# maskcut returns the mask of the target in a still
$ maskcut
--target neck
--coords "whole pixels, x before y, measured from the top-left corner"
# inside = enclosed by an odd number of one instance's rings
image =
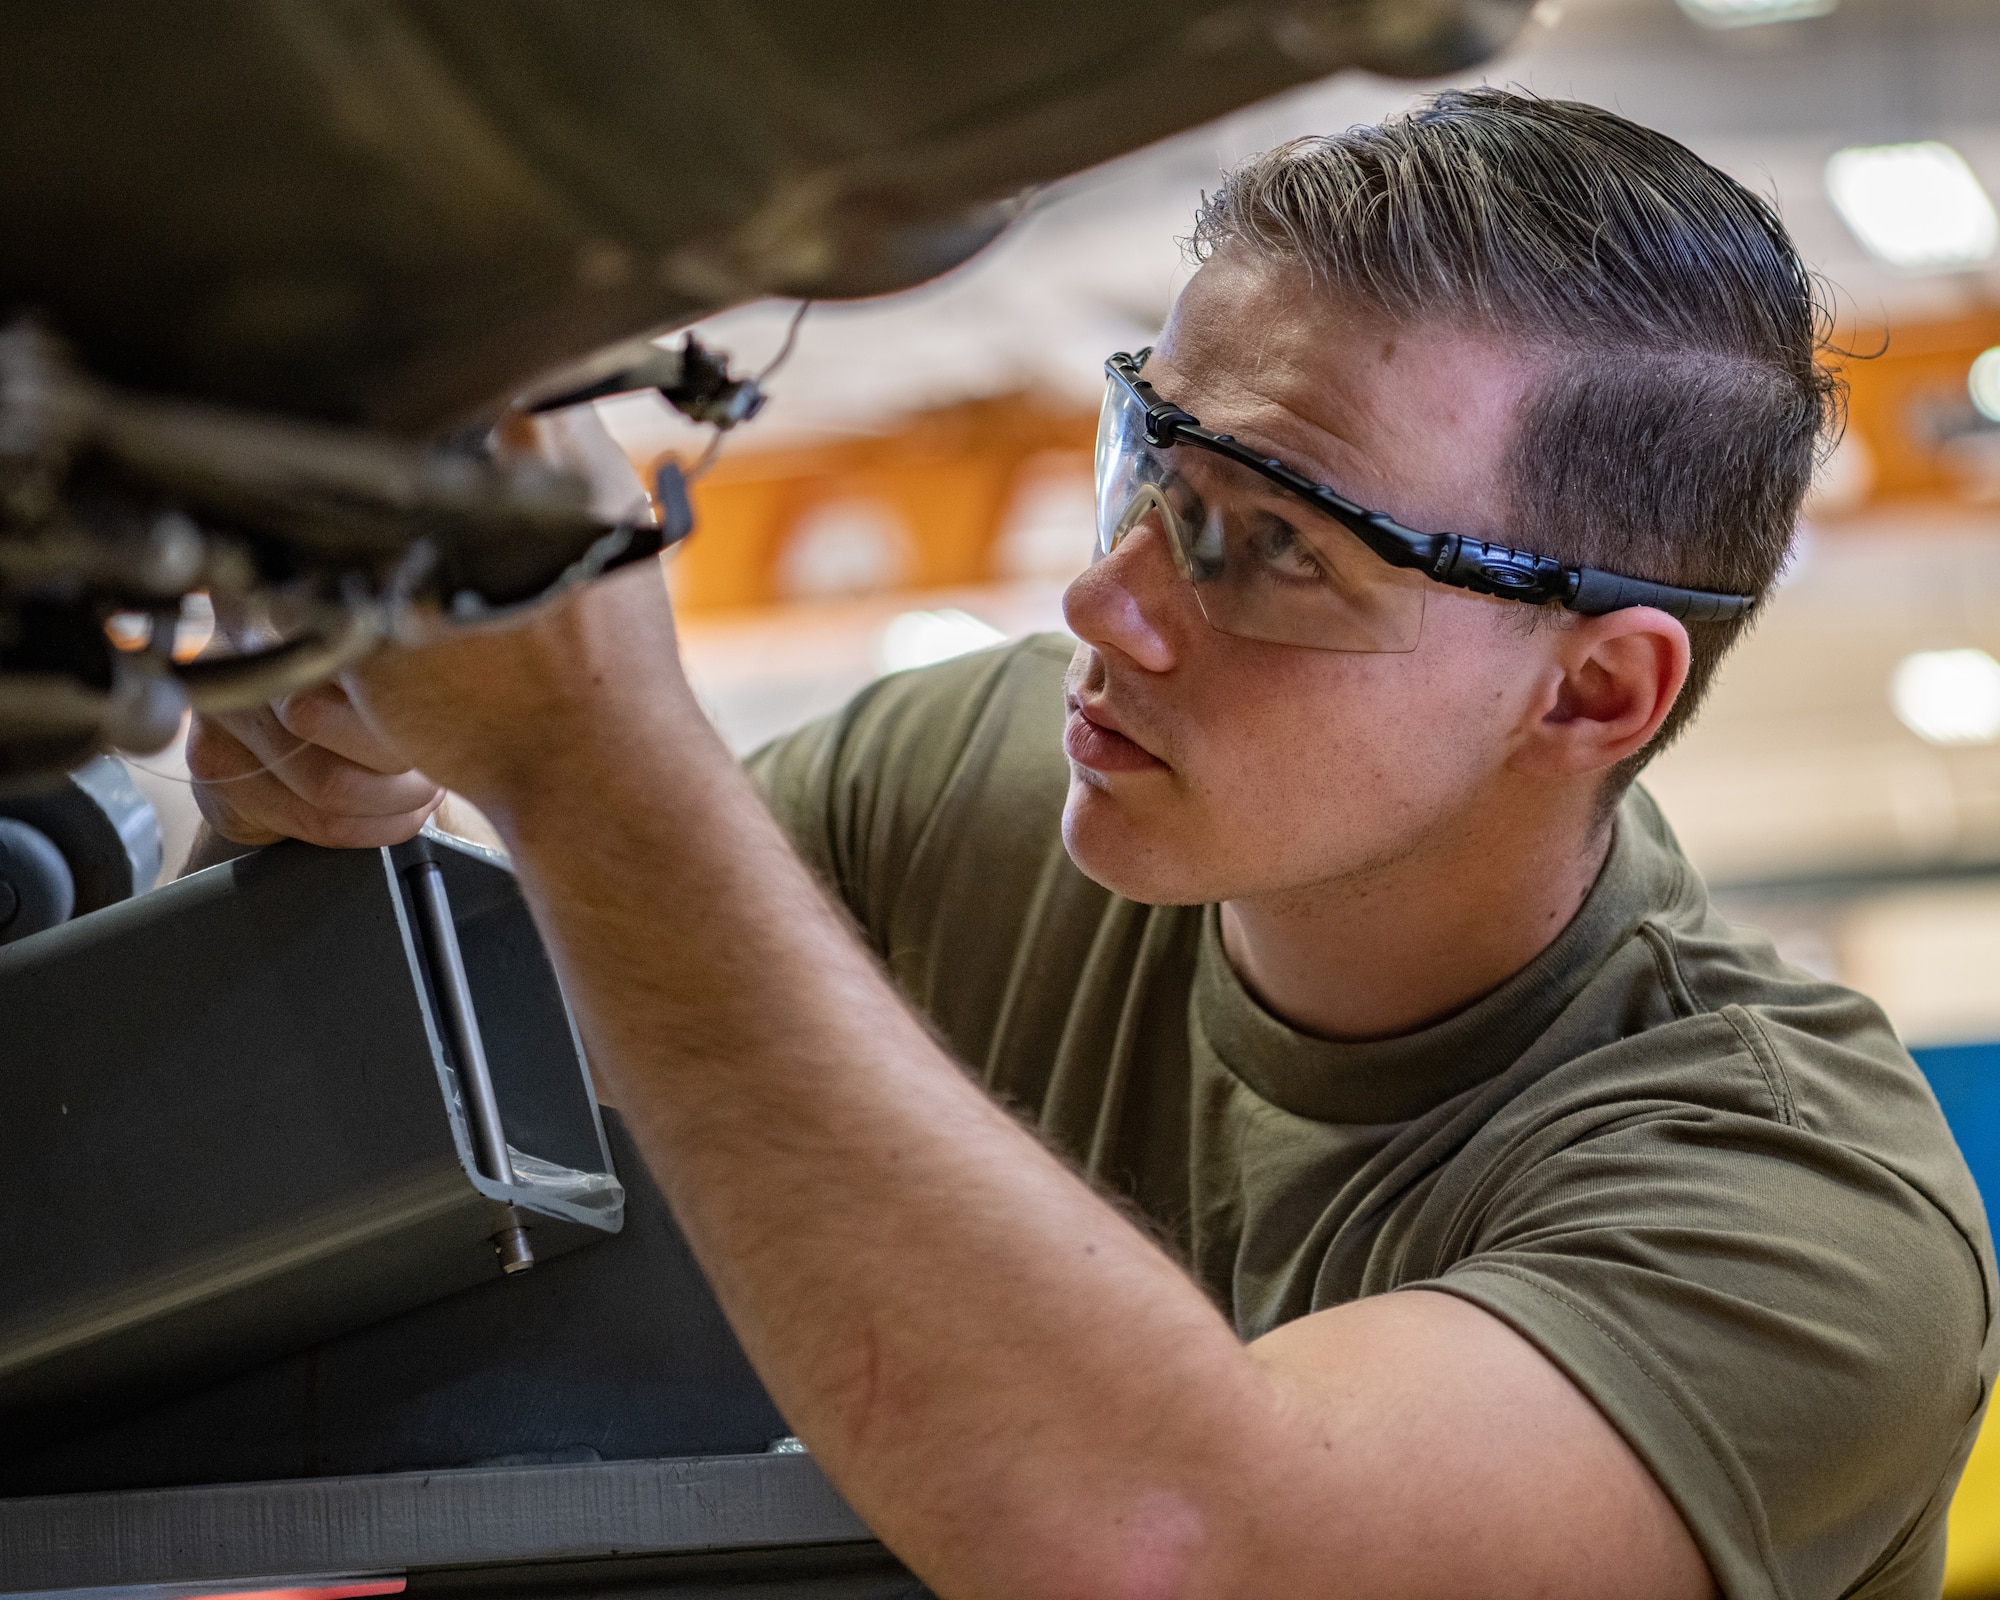
[[[1389,862],[1306,887],[1225,902],[1222,907],[1223,946],[1237,974],[1266,1007],[1302,1032],[1329,1039],[1361,1041],[1405,1035],[1463,1010],[1519,972],[1556,938],[1581,906],[1606,859],[1613,831],[1587,813],[1554,827],[1546,815],[1525,826],[1443,830]]]

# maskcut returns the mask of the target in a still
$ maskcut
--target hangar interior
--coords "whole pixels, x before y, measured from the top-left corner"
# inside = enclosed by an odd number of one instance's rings
[[[611,505],[644,501],[664,462],[692,475],[695,533],[667,562],[688,668],[714,722],[740,753],[837,707],[878,677],[1064,625],[1060,597],[1092,552],[1091,457],[1105,356],[1150,343],[1193,265],[1185,240],[1200,199],[1236,161],[1289,139],[1385,117],[1439,86],[1492,82],[1598,103],[1665,131],[1774,201],[1828,290],[1849,417],[1818,478],[1784,583],[1693,727],[1643,778],[1729,915],[1770,931],[1787,960],[1878,998],[1931,1081],[1990,1208],[2000,1196],[2000,190],[2000,9],[1984,0],[1544,0],[1495,24],[1498,52],[1462,65],[1417,54],[1396,77],[1340,32],[1364,7],[1306,7],[1200,95],[1127,128],[1097,106],[1055,134],[1025,116],[991,138],[1020,154],[924,175],[948,195],[1019,195],[998,237],[896,245],[827,283],[681,278],[626,303],[622,245],[577,257],[593,301],[539,347],[576,356],[614,334],[682,327],[764,380],[769,404],[723,441],[653,393],[618,392],[538,419],[539,443]],[[179,741],[90,764],[90,801],[124,836],[87,847],[123,863],[123,888],[73,884],[73,918],[10,933],[0,1060],[33,1058],[7,1148],[9,1204],[35,1207],[32,1294],[0,1315],[0,1395],[14,1436],[0,1454],[0,1598],[426,1594],[918,1594],[818,1474],[750,1372],[613,1109],[598,1107],[560,996],[483,819],[455,802],[417,854],[314,864],[280,846],[271,873],[180,877],[199,824]],[[400,1113],[375,1079],[303,1075],[282,1093],[227,1076],[142,1118],[89,1084],[77,1039],[183,1083],[223,1056],[285,1074],[312,1038],[350,1037],[348,1058],[431,1060],[475,1012],[510,1135],[483,1117],[474,1079],[423,1066]],[[2000,1595],[2000,1439],[1989,1426],[1954,1504],[1947,1595]],[[1093,48],[1148,32],[1137,6],[1037,7],[1010,27],[1094,27]],[[631,0],[591,70],[649,69],[674,42],[630,26]],[[527,1219],[535,1270],[500,1273],[486,1258],[493,1219]],[[199,660],[217,630],[203,593],[170,620],[174,656]],[[81,1162],[119,1176],[74,1215],[49,1202]],[[703,126],[655,144],[722,165],[730,131]],[[465,7],[382,8],[450,39]],[[1199,63],[1142,62],[1166,100]],[[529,375],[457,366],[433,388]],[[25,800],[0,812],[68,837]],[[479,179],[467,144],[441,183]],[[989,39],[966,37],[963,70],[977,76]],[[199,1146],[224,1164],[189,1173],[181,1153]],[[199,1029],[162,1025],[200,996]]]

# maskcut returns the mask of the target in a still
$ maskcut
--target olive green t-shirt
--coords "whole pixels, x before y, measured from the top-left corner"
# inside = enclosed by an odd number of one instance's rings
[[[1222,954],[1215,908],[1141,906],[1094,885],[1067,859],[1058,830],[1068,771],[1060,749],[1065,641],[1043,638],[880,681],[839,714],[765,748],[751,766],[803,855],[836,888],[904,989],[990,1089],[1034,1119],[1047,1141],[1152,1218],[1244,1338],[1351,1299],[1419,1285],[1461,1295],[1511,1324],[1569,1374],[1625,1435],[1679,1507],[1729,1597],[1934,1596],[1943,1564],[1945,1507],[1985,1402],[1994,1272],[1982,1204],[1926,1084],[1875,1005],[1783,965],[1763,937],[1722,921],[1650,799],[1636,792],[1621,810],[1610,860],[1574,921],[1526,969],[1464,1012],[1410,1036],[1353,1045],[1299,1034],[1248,994]]]

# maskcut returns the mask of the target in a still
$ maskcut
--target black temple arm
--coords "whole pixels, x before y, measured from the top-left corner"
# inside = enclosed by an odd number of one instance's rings
[[[1574,594],[1565,602],[1569,609],[1591,616],[1637,606],[1651,606],[1688,623],[1724,622],[1747,614],[1755,604],[1754,597],[1693,591],[1621,576],[1590,568],[1577,569]]]

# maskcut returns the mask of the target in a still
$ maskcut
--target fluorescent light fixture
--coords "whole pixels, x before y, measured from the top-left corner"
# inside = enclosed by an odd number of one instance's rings
[[[2000,218],[1984,188],[1956,150],[1938,141],[1843,149],[1829,158],[1825,172],[1826,191],[1845,222],[1871,254],[1902,268],[1937,270],[1970,267],[1988,259],[2000,245]]]
[[[1987,349],[1974,359],[1968,374],[1968,389],[1973,405],[1988,420],[2000,422],[2000,346]]]
[[[1899,719],[1922,739],[1940,745],[1988,743],[2000,740],[2000,661],[1977,647],[1915,653],[1900,662],[1892,675],[1891,699]]]
[[[1679,0],[1680,8],[1697,22],[1712,28],[1732,28],[1789,21],[1825,15],[1836,9],[1839,0]]]
[[[1007,635],[962,610],[945,609],[934,611],[910,611],[894,617],[883,630],[877,656],[884,673],[930,665],[1001,642]]]

